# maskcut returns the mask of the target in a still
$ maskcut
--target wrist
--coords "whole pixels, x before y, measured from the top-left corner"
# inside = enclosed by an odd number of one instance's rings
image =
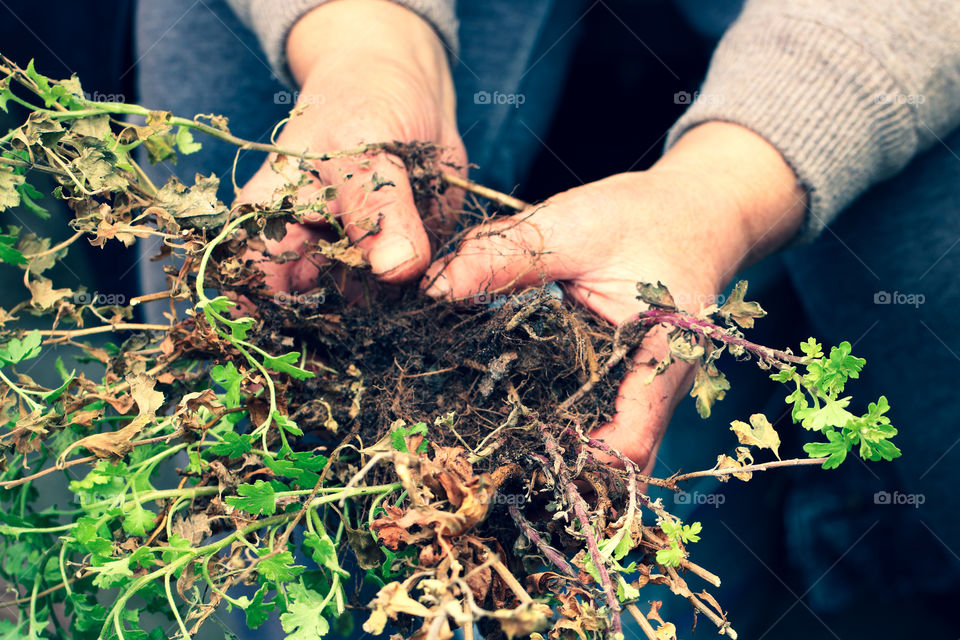
[[[704,209],[700,214],[706,223],[715,227],[717,244],[714,248],[719,265],[729,277],[785,244],[801,226],[806,212],[807,194],[778,150],[757,134],[736,124],[718,121],[705,123],[687,131],[650,171],[655,172],[683,173]]]
[[[354,71],[379,59],[395,63],[400,62],[440,83],[450,75],[447,57],[442,42],[431,25],[414,12],[389,0],[336,0],[324,4],[305,14],[291,29],[286,45],[286,53],[291,73],[301,88],[321,65],[330,68],[341,65]]]

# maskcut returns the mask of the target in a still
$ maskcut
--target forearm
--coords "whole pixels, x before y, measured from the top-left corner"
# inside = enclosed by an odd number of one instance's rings
[[[386,61],[401,60],[412,69],[440,83],[449,79],[447,56],[442,42],[431,25],[416,13],[389,0],[338,0],[323,4],[304,15],[291,29],[286,45],[286,54],[291,74],[299,86],[303,85],[312,70],[319,64],[328,71],[338,67],[350,68],[363,59],[366,65],[373,58],[381,58]],[[355,72],[361,73],[364,69],[356,68]]]
[[[738,125],[722,122],[708,122],[689,130],[652,168],[650,172],[664,176],[667,172],[689,186],[689,192],[680,196],[694,199],[695,204],[688,220],[677,220],[676,241],[685,247],[685,254],[692,256],[716,287],[723,287],[738,271],[787,243],[804,221],[807,197],[794,172],[777,150],[758,135]],[[674,212],[664,211],[663,216],[673,216]]]
[[[899,171],[916,155],[956,126],[960,117],[960,3],[929,0],[878,0],[868,3],[861,0],[748,0],[742,13],[718,46],[699,97],[668,135],[668,149],[692,127],[715,120],[735,122],[759,134],[783,154],[808,192],[809,213],[797,240],[812,240],[841,210],[872,185]]]
[[[353,4],[358,0],[226,0],[234,12],[256,35],[273,71],[280,80],[289,85],[293,84],[286,53],[290,34],[295,26],[314,10],[326,5]],[[370,16],[375,24],[380,24],[384,15],[395,15],[391,9],[399,7],[420,18],[432,28],[444,51],[454,57],[458,48],[457,31],[458,27],[453,0],[392,0],[388,3],[384,0],[384,4],[395,5],[389,8],[384,7],[379,15]],[[351,24],[346,32],[328,32],[341,44],[340,51],[348,51],[359,45],[372,50],[380,46],[381,41],[374,37],[382,32],[372,29],[367,32],[370,37],[343,38],[348,33],[357,33],[362,24]],[[330,21],[340,24],[343,8],[337,8],[330,12]],[[320,48],[325,48],[324,43],[314,39],[313,44]],[[407,18],[400,18],[398,23],[408,27]]]

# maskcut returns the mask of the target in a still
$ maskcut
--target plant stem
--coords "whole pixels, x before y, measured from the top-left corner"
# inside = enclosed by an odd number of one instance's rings
[[[736,467],[706,470],[677,475],[667,479],[666,482],[674,485],[679,482],[701,477],[712,477],[759,471],[763,471],[775,468],[810,465],[818,465],[822,464],[826,461],[826,457],[819,458],[795,459],[777,461]]]
[[[807,361],[805,357],[759,345],[733,334],[728,330],[709,322],[679,311],[669,311],[657,308],[652,308],[636,315],[635,320],[645,324],[654,324],[665,323],[689,330],[708,338],[722,341],[728,344],[744,348],[779,369],[786,369],[791,364],[803,364]]]

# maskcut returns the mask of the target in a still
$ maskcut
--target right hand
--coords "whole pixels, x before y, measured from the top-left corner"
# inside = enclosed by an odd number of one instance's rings
[[[333,152],[368,143],[428,141],[441,146],[444,161],[466,172],[467,156],[456,127],[454,90],[446,52],[433,28],[415,13],[388,0],[341,0],[320,6],[304,16],[292,29],[286,46],[291,71],[300,88],[298,107],[276,141],[279,146],[299,151]],[[314,163],[322,184],[314,183],[300,190],[299,198],[315,196],[324,185],[338,185],[337,198],[330,203],[330,211],[361,250],[377,279],[390,283],[405,283],[420,276],[431,262],[431,236],[451,226],[450,211],[456,211],[463,193],[450,188],[442,210],[423,221],[415,206],[408,176],[400,158],[380,153]],[[267,286],[276,291],[303,291],[316,287],[320,263],[312,257],[279,264],[262,261]],[[304,256],[312,242],[331,236],[327,224],[318,219],[302,224],[289,223],[283,240],[265,242],[272,255],[292,250]],[[238,195],[238,202],[273,202],[275,192],[289,181],[275,171],[269,158]],[[369,191],[374,173],[386,186]],[[260,253],[250,250],[246,258],[261,259]]]

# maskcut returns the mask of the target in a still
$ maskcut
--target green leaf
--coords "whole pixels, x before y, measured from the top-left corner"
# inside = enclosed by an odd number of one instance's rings
[[[289,433],[296,436],[300,436],[304,433],[295,422],[287,416],[283,415],[275,410],[272,415],[272,417],[276,424]]]
[[[266,602],[265,600],[268,590],[268,585],[263,585],[258,589],[253,598],[245,609],[246,624],[250,629],[255,629],[267,621],[271,612],[275,609],[276,605],[275,601]]]
[[[42,337],[39,332],[35,330],[29,333],[21,340],[13,337],[4,347],[0,348],[0,360],[5,364],[16,364],[29,359],[35,358],[40,354]]]
[[[331,538],[324,532],[323,538],[316,533],[307,533],[304,538],[303,546],[309,551],[312,559],[316,562],[318,566],[325,567],[345,578],[349,578],[349,573],[343,570],[339,564],[336,547]]]
[[[279,372],[288,374],[293,378],[299,380],[309,379],[314,377],[314,373],[301,368],[297,364],[301,356],[300,352],[291,352],[278,356],[266,356],[264,359],[264,366],[269,369]]]
[[[40,218],[45,220],[50,218],[50,214],[48,210],[38,204],[35,200],[41,198],[42,194],[38,190],[28,183],[24,182],[16,188],[21,198],[21,205],[24,206]]]
[[[823,354],[821,344],[811,337],[807,341],[800,344],[800,348],[804,355],[809,358],[820,358]]]
[[[288,633],[287,640],[317,640],[329,632],[329,623],[323,616],[324,600],[322,595],[305,587],[300,582],[289,586],[288,593],[290,600],[287,612],[281,615],[280,619],[283,630]]]
[[[224,365],[217,365],[212,367],[210,371],[211,378],[224,389],[224,403],[227,408],[237,408],[240,404],[240,389],[242,380],[242,376],[238,371],[232,361]]]
[[[100,587],[106,589],[126,583],[133,577],[133,573],[130,567],[129,556],[115,560],[106,562],[99,566],[90,568],[89,571],[97,573],[93,581],[94,586]]]
[[[156,514],[149,510],[145,509],[139,504],[135,503],[125,508],[122,528],[129,534],[133,536],[144,536],[152,529]]]
[[[258,480],[253,484],[241,484],[237,489],[239,496],[228,496],[225,502],[229,505],[253,515],[273,515],[276,510],[276,496],[272,485],[262,480]]]
[[[846,408],[850,401],[850,397],[825,400],[823,406],[818,409],[814,407],[810,407],[803,411],[801,424],[804,428],[816,431],[821,431],[828,427],[841,427],[856,419]]]
[[[23,256],[22,252],[14,248],[18,240],[17,236],[7,235],[0,235],[0,261],[14,266],[28,263],[27,259]]]
[[[672,546],[667,548],[658,550],[656,554],[656,562],[661,565],[665,566],[674,567],[679,566],[685,556],[682,550],[676,546]]]
[[[223,441],[208,448],[214,455],[232,458],[239,458],[245,453],[251,451],[252,447],[252,440],[250,436],[246,434],[239,434],[233,431],[225,431],[222,436]]]
[[[69,378],[64,381],[61,386],[43,395],[42,398],[45,403],[50,403],[55,402],[75,379],[73,374],[70,374]]]
[[[306,567],[294,564],[294,559],[292,555],[289,551],[284,551],[275,555],[269,556],[271,550],[265,549],[258,549],[258,553],[262,559],[255,565],[257,572],[267,580],[276,583],[285,583],[294,580],[298,575],[304,571]]]
[[[694,543],[700,540],[699,534],[702,530],[702,524],[699,522],[695,522],[690,525],[684,525],[680,533],[680,538],[686,543]]]
[[[175,138],[175,142],[181,154],[188,155],[198,151],[202,148],[202,144],[194,141],[191,131],[187,127],[180,126],[177,131]]]
[[[837,467],[845,460],[849,447],[840,433],[832,429],[824,432],[828,439],[827,443],[808,443],[803,446],[804,451],[812,458],[828,457],[821,467],[824,469],[832,469]]]
[[[162,558],[165,563],[169,563],[183,556],[192,552],[193,548],[189,540],[177,533],[173,533],[165,546],[170,547],[162,552]]]
[[[95,518],[85,516],[80,518],[71,533],[74,539],[88,552],[97,557],[109,557],[112,552],[112,542],[98,533],[99,523]]]

